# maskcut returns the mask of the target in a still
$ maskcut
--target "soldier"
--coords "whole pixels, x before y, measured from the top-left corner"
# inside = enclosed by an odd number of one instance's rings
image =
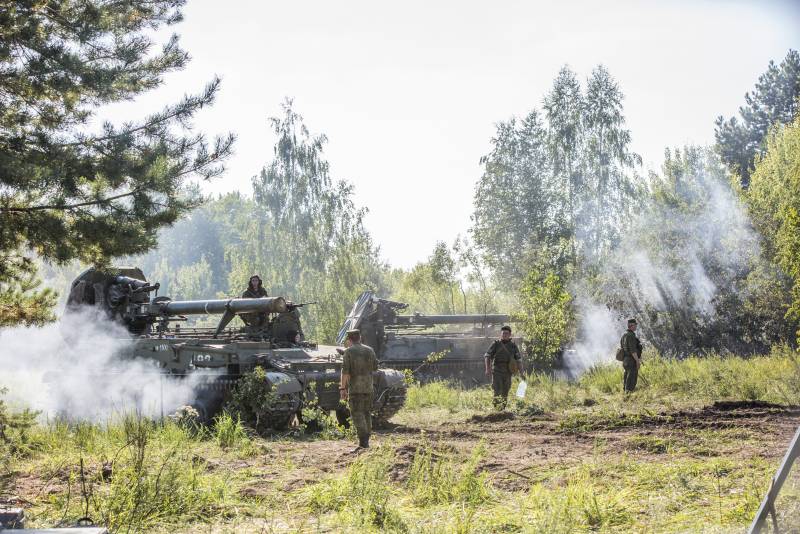
[[[623,335],[620,341],[624,356],[623,361],[624,374],[623,383],[623,388],[626,394],[634,391],[637,383],[639,368],[641,364],[642,349],[642,345],[635,333],[637,327],[637,323],[636,319],[632,318],[628,320],[628,329]]]
[[[268,295],[267,291],[263,288],[261,278],[257,275],[253,275],[250,279],[246,290],[242,293],[241,298],[260,298],[267,297]],[[266,324],[268,320],[268,315],[265,313],[248,313],[239,315],[246,325],[256,330],[261,330]]]
[[[495,409],[502,410],[506,408],[508,394],[511,386],[511,382],[513,371],[522,374],[522,368],[520,364],[520,352],[517,346],[511,339],[512,334],[511,327],[506,325],[501,328],[501,338],[494,341],[485,354],[485,374],[492,377],[492,386],[494,397],[493,401]]]
[[[372,348],[361,343],[360,330],[349,330],[346,335],[350,345],[344,352],[340,386],[340,396],[342,400],[349,400],[350,414],[358,435],[359,443],[359,449],[369,448],[369,439],[371,432],[371,412],[373,400],[373,377],[372,373],[378,369],[378,363],[375,353]]]

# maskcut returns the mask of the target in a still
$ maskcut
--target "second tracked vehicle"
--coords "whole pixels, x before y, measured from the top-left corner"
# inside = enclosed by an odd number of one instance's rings
[[[359,296],[339,333],[338,342],[342,342],[347,330],[356,328],[360,330],[365,344],[374,348],[382,365],[393,369],[413,372],[414,376],[423,382],[445,378],[456,380],[467,386],[485,383],[484,355],[493,339],[498,338],[501,325],[511,322],[513,318],[507,314],[466,314],[432,315],[417,313],[404,313],[409,308],[408,304],[377,297],[372,291],[365,291]],[[521,339],[515,338],[516,343],[521,346]]]
[[[312,402],[324,411],[334,411],[341,423],[348,418],[347,408],[340,402],[338,387],[342,363],[342,347],[321,345],[305,340],[300,319],[300,305],[281,297],[219,299],[190,301],[175,301],[157,294],[160,285],[149,283],[140,269],[133,267],[120,267],[102,270],[88,269],[71,284],[66,313],[94,308],[97,313],[91,316],[110,319],[124,326],[132,339],[118,357],[150,361],[167,378],[178,380],[190,378],[197,394],[192,404],[206,422],[218,413],[240,379],[256,367],[262,367],[275,399],[260,417],[272,428],[283,429],[300,415],[303,407]],[[387,420],[402,407],[407,394],[403,373],[397,370],[382,368],[374,373],[375,392],[373,415],[378,422]],[[215,328],[181,327],[190,315],[218,314],[221,319]],[[262,314],[264,320],[259,328],[229,326],[239,314]]]

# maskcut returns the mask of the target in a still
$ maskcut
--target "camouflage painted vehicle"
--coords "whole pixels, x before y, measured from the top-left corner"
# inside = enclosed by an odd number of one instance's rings
[[[175,301],[163,296],[151,298],[151,293],[157,294],[159,284],[149,284],[139,268],[120,267],[103,270],[90,269],[81,274],[71,285],[67,306],[67,313],[92,305],[106,316],[124,326],[135,340],[121,358],[138,358],[151,361],[166,375],[177,380],[192,377],[197,397],[193,404],[203,420],[209,420],[219,411],[240,378],[258,366],[266,370],[266,379],[273,388],[275,402],[260,419],[276,429],[286,428],[301,411],[304,405],[312,400],[324,411],[334,411],[342,423],[349,415],[339,400],[338,387],[342,362],[341,347],[319,345],[304,339],[299,311],[303,304],[295,304],[281,297],[246,298],[188,301]],[[375,395],[373,414],[377,421],[386,421],[398,411],[405,402],[406,388],[402,371],[380,368],[375,374]],[[180,328],[188,315],[217,314],[222,316],[216,328]],[[231,320],[241,314],[267,314],[266,326],[258,330],[247,327],[230,327]]]
[[[465,385],[485,383],[484,356],[493,339],[499,338],[499,328],[513,319],[507,314],[459,314],[449,315],[401,314],[408,308],[408,304],[380,298],[370,291],[365,291],[357,299],[336,340],[341,343],[348,329],[359,328],[365,344],[373,347],[382,365],[396,370],[411,370],[420,381],[427,381],[445,378],[457,380]],[[514,339],[520,345],[521,339]]]

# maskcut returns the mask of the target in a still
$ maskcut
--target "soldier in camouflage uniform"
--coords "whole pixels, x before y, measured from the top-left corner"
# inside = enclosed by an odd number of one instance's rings
[[[494,341],[485,354],[485,374],[492,377],[493,401],[495,409],[502,410],[506,408],[508,394],[511,386],[512,376],[512,367],[515,367],[517,372],[522,373],[520,352],[516,344],[511,340],[512,334],[510,326],[501,327],[501,338]]]
[[[269,295],[263,286],[259,275],[252,275],[250,279],[246,290],[242,293],[241,298],[263,298]],[[246,325],[254,330],[260,330],[264,328],[268,320],[268,315],[265,313],[247,313],[239,315],[244,322]]]
[[[340,386],[341,400],[349,400],[349,406],[352,421],[357,431],[359,442],[359,449],[368,448],[372,426],[371,417],[373,398],[373,372],[378,369],[378,362],[375,353],[371,347],[362,344],[359,330],[351,330],[346,333],[350,345],[344,352]]]
[[[636,319],[628,319],[628,329],[622,337],[620,343],[624,354],[623,361],[624,374],[623,381],[623,389],[627,394],[635,390],[638,378],[638,373],[641,363],[642,349],[642,345],[635,333],[637,327],[637,323]]]

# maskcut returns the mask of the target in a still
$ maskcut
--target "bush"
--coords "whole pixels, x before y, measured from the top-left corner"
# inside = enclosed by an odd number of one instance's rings
[[[30,452],[34,446],[34,441],[31,434],[31,430],[35,424],[38,413],[27,409],[20,412],[12,412],[1,398],[0,400],[0,463],[9,462],[12,456],[24,455]],[[6,389],[0,388],[0,395],[5,394]],[[0,467],[7,467],[1,464]]]
[[[270,425],[269,415],[277,399],[273,386],[267,381],[265,369],[257,366],[252,372],[248,373],[238,381],[231,397],[225,405],[224,410],[229,414],[258,432],[262,432],[268,429]]]

